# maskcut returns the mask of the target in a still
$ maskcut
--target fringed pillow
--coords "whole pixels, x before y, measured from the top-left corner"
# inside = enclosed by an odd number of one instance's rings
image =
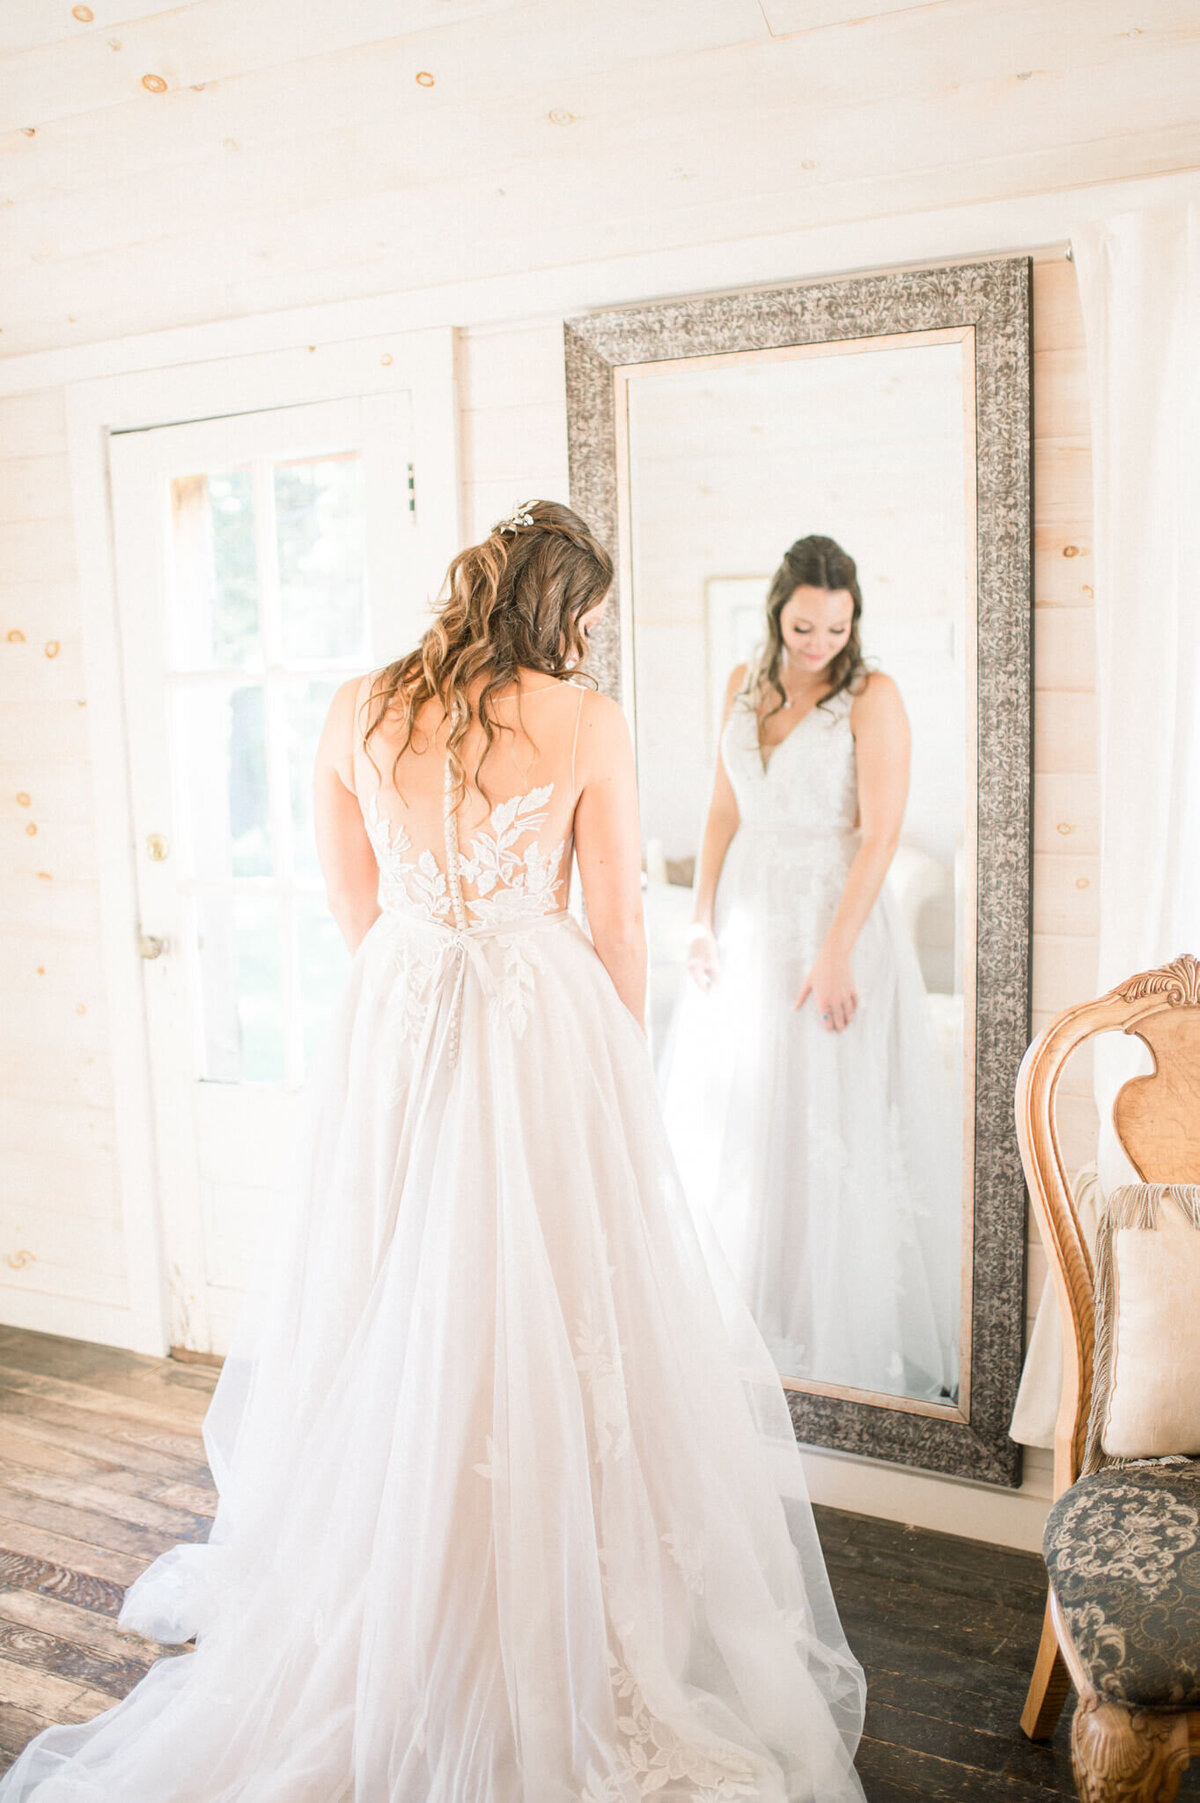
[[[1108,1462],[1200,1454],[1200,1185],[1139,1184],[1119,1188],[1108,1198],[1100,1218],[1096,1244],[1095,1341],[1092,1403],[1084,1465],[1085,1474],[1099,1469]]]

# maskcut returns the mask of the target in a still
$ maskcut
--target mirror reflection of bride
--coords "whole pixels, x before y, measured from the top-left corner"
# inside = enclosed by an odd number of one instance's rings
[[[686,985],[668,1035],[661,1069],[667,1124],[691,1202],[713,1221],[734,1274],[784,1375],[944,1402],[956,1395],[960,1226],[959,1146],[915,951],[885,879],[900,838],[909,781],[910,728],[896,683],[864,665],[858,633],[862,604],[854,560],[831,539],[812,535],[790,547],[767,592],[764,648],[730,675],[713,789],[697,872]]]

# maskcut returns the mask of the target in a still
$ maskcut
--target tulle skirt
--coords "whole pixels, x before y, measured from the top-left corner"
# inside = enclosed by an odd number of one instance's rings
[[[860,1004],[848,1029],[832,1033],[822,1024],[816,999],[794,1006],[832,922],[857,843],[856,834],[742,830],[728,848],[717,894],[718,981],[705,993],[687,978],[660,1060],[665,1116],[671,1143],[696,1215],[714,1228],[730,1268],[782,1373],[883,1393],[946,1401],[957,1389],[961,1270],[961,1134],[917,959],[895,902],[886,886],[865,921],[851,959]]]
[[[305,1133],[282,1184],[270,1251],[204,1425],[221,1504],[209,1545],[168,1551],[129,1591],[121,1625],[196,1649],[160,1660],[122,1703],[87,1724],[46,1730],[0,1783],[2,1803],[619,1803],[747,1797],[774,1803],[834,1803],[862,1796],[851,1762],[862,1716],[862,1677],[838,1626],[776,1371],[716,1248],[692,1222],[667,1148],[645,1044],[583,932],[564,914],[464,934],[385,912],[362,942],[307,1101]]]

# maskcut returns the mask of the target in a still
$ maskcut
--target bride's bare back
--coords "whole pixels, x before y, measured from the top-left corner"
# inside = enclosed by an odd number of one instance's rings
[[[318,842],[332,910],[353,951],[382,907],[406,909],[464,931],[565,907],[574,848],[595,946],[621,997],[640,1020],[644,1001],[645,947],[640,894],[640,848],[632,751],[625,719],[615,702],[581,686],[525,671],[492,705],[500,726],[490,750],[477,720],[457,752],[466,777],[465,791],[454,787],[447,750],[448,722],[435,700],[421,708],[409,746],[397,713],[389,714],[364,745],[372,676],[344,685],[334,700],[318,754],[315,787]]]
[[[464,927],[523,913],[545,913],[565,906],[570,873],[572,829],[579,794],[578,747],[585,690],[551,678],[535,678],[503,693],[491,705],[498,728],[490,749],[482,726],[475,721],[457,752],[467,786],[456,785],[447,753],[448,724],[437,702],[428,702],[417,717],[412,743],[397,755],[404,736],[393,719],[387,717],[368,743],[355,748],[354,783],[384,883],[384,905],[416,906],[449,924]],[[370,678],[361,685],[362,702],[367,702]],[[447,832],[457,853],[452,861]]]

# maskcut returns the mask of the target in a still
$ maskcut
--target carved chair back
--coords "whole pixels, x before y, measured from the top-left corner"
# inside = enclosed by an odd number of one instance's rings
[[[1056,1128],[1055,1101],[1062,1070],[1073,1052],[1097,1034],[1113,1031],[1136,1035],[1149,1047],[1153,1071],[1124,1083],[1113,1105],[1113,1128],[1132,1166],[1145,1183],[1200,1183],[1200,961],[1187,953],[1166,966],[1134,976],[1104,996],[1065,1011],[1030,1045],[1021,1066],[1016,1091],[1017,1132],[1027,1184],[1057,1291],[1063,1334],[1063,1384],[1054,1445],[1054,1496],[1074,1483],[1080,1472],[1090,1407],[1094,1337],[1094,1285],[1092,1261],[1073,1202]]]

